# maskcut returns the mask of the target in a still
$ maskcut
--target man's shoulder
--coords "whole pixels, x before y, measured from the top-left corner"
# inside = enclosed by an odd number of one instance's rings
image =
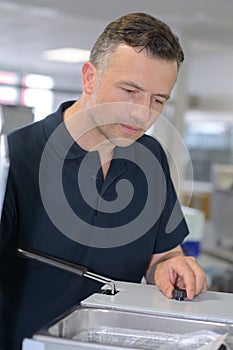
[[[45,120],[40,120],[42,121],[34,122],[32,123],[15,130],[8,134],[8,140],[9,148],[10,152],[20,152],[27,148],[31,147],[35,144],[42,138],[43,134]]]
[[[155,154],[160,156],[161,157],[165,156],[165,153],[163,148],[161,144],[157,139],[150,135],[146,134],[145,133],[142,137],[137,140],[137,142],[138,142],[150,150]]]

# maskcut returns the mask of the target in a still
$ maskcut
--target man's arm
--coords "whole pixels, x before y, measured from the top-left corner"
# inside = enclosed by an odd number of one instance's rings
[[[190,256],[184,256],[184,255],[180,246],[177,247],[169,251],[164,253],[154,254],[152,257],[145,275],[147,283],[152,284],[156,284],[161,291],[169,298],[172,298],[172,290],[175,288],[186,289],[188,299],[192,299],[200,293],[204,292],[207,288],[206,276],[205,273],[196,261],[194,257]]]

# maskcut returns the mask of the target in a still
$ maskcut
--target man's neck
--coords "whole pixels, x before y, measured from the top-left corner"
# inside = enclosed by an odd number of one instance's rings
[[[101,134],[93,123],[91,119],[86,111],[80,107],[79,101],[77,101],[63,113],[63,117],[65,125],[72,137],[81,148],[87,151],[98,151],[100,159],[102,169],[104,177],[106,177],[111,161],[115,147],[115,145],[108,140]]]

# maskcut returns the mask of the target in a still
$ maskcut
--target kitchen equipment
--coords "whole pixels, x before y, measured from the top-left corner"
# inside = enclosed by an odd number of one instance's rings
[[[157,346],[172,346],[176,349],[182,337],[187,339],[204,331],[206,337],[210,334],[220,335],[227,334],[226,343],[233,350],[233,294],[208,292],[198,296],[192,301],[180,301],[167,299],[155,286],[122,282],[115,282],[118,293],[114,295],[108,295],[100,293],[95,293],[81,302],[81,304],[60,319],[34,335],[31,341],[43,345],[42,350],[46,349],[52,350],[91,349],[114,350],[113,345],[120,349],[161,349]],[[24,350],[29,350],[25,344]],[[177,341],[174,346],[174,340]]]
[[[44,254],[38,252],[34,252],[18,248],[18,254],[38,262],[43,263],[47,265],[52,266],[57,268],[71,273],[76,275],[80,277],[86,277],[97,281],[107,285],[110,288],[106,289],[106,293],[114,295],[116,292],[115,285],[114,281],[103,276],[98,275],[88,271],[86,267],[82,266],[57,258]]]
[[[24,339],[23,350],[49,350],[100,349],[104,350],[123,349],[180,349],[184,350],[198,349],[208,342],[216,341],[217,337],[226,335],[225,342],[229,349],[233,349],[233,294],[208,291],[198,296],[192,301],[185,300],[181,301],[166,298],[156,286],[118,281],[114,281],[116,294],[105,294],[105,289],[109,290],[109,285],[104,284],[99,293],[94,293],[64,315],[39,331],[30,339]],[[212,345],[211,350],[218,349]]]

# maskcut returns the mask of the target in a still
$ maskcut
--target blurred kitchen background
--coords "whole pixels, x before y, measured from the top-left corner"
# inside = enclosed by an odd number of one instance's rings
[[[171,127],[160,130],[156,125],[150,130],[160,137],[166,147],[175,184],[191,233],[189,238],[184,244],[185,253],[195,255],[207,272],[210,289],[233,292],[233,125],[233,0],[227,0],[116,0],[0,0],[0,103],[5,121],[4,132],[6,133],[20,126],[40,119],[55,110],[62,101],[70,99],[77,99],[82,90],[81,72],[82,62],[88,59],[89,49],[108,22],[129,12],[147,12],[167,22],[178,35],[184,48],[186,60],[181,69],[178,81],[172,97],[164,111],[163,118],[179,132],[179,137],[169,134]],[[182,145],[176,139],[185,141]]]

